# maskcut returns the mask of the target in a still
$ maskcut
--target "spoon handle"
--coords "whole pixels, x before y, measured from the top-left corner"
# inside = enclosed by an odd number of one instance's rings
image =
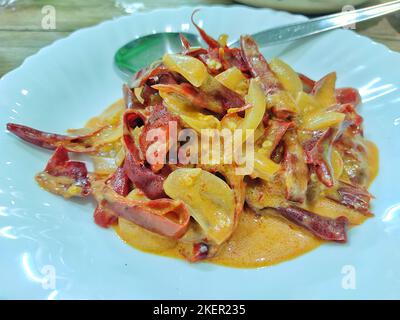
[[[400,9],[400,0],[399,0],[355,10],[337,13],[316,18],[303,22],[291,24],[270,29],[251,35],[261,47],[268,45],[280,43],[295,40],[323,32],[350,25],[394,12]],[[238,46],[241,44],[237,41],[230,46]]]

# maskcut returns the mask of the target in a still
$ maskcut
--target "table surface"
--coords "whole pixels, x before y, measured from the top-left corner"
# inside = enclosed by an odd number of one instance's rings
[[[187,5],[234,4],[234,1],[224,0],[143,0],[139,1],[127,0],[67,0],[0,0],[0,77],[6,73],[20,65],[25,58],[33,54],[43,47],[50,44],[57,39],[65,37],[72,32],[80,28],[91,26],[105,20],[111,19],[137,11],[150,10],[155,8]],[[400,52],[400,14],[393,14],[388,16],[357,24],[356,32],[369,37],[375,41],[384,44],[391,49]],[[43,30],[42,25],[43,15],[42,10],[45,5],[52,5],[56,11],[56,30]],[[388,1],[375,0],[367,2],[364,6]]]

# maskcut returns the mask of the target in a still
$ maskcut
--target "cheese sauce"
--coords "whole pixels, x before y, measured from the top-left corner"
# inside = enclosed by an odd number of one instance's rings
[[[245,268],[252,268],[268,266],[292,259],[318,247],[323,242],[307,231],[277,216],[267,214],[261,216],[246,208],[241,215],[238,225],[231,238],[222,245],[214,257],[205,261],[232,267]],[[169,239],[148,231],[128,221],[121,219],[115,228],[116,232],[126,243],[139,250],[170,257],[183,258],[177,241]],[[367,217],[358,212],[340,205],[332,201],[326,199],[317,202],[312,209],[318,214],[334,218],[343,215],[349,218],[350,223],[356,225],[364,222]],[[370,171],[370,184],[377,175],[379,164],[378,150],[374,143],[367,141],[366,145],[368,149],[368,159]]]

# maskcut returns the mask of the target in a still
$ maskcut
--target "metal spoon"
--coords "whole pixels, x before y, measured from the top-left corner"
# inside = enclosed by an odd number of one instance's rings
[[[356,10],[338,13],[308,20],[303,22],[291,24],[270,29],[254,34],[253,37],[261,47],[265,46],[299,39],[320,33],[371,19],[391,13],[400,10],[400,0],[397,0]],[[161,58],[166,53],[174,53],[181,52],[182,48],[179,33],[173,32],[168,32],[148,35],[134,40],[128,43],[119,49],[115,55],[114,62],[117,71],[124,81],[129,81],[134,73],[149,65],[154,61]],[[194,46],[201,46],[201,39],[196,35],[189,33],[181,32],[190,42]],[[229,45],[234,47],[240,45],[238,40]]]
[[[133,75],[138,71],[159,59],[166,53],[176,53],[182,51],[182,46],[179,35],[182,34],[188,39],[193,46],[201,46],[199,36],[190,33],[182,32],[178,33],[174,32],[165,32],[163,33],[158,33],[145,36],[134,40],[121,47],[116,53],[114,57],[114,64],[118,73],[124,81],[129,82]]]

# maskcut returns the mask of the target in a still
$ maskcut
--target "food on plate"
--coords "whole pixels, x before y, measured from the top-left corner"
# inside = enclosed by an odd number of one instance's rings
[[[121,238],[137,249],[162,255],[183,258],[191,262],[206,261],[237,267],[256,267],[274,264],[300,255],[327,241],[342,243],[348,241],[348,228],[360,224],[373,215],[370,206],[372,195],[367,191],[378,170],[378,152],[375,145],[364,138],[362,118],[357,112],[362,100],[356,88],[336,88],[336,72],[331,72],[316,81],[296,71],[281,59],[274,58],[268,62],[251,36],[241,36],[241,48],[228,48],[226,34],[215,40],[193,22],[208,48],[193,47],[182,35],[182,53],[164,55],[160,60],[136,74],[131,84],[123,86],[123,98],[89,121],[82,129],[69,129],[67,135],[49,133],[14,123],[6,125],[9,131],[27,142],[54,152],[43,171],[36,175],[36,181],[43,189],[66,198],[79,197],[95,199],[94,220],[101,228],[113,227]],[[85,162],[70,159],[77,153],[93,164],[89,171]],[[204,152],[211,142],[212,153]]]

